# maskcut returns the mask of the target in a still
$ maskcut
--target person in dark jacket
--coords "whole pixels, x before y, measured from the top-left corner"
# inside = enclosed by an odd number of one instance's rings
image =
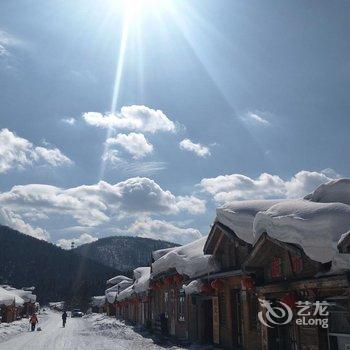
[[[30,318],[29,321],[31,325],[31,331],[33,332],[35,329],[37,323],[39,322],[37,317],[35,313],[33,313]]]
[[[65,310],[62,315],[63,328],[64,326],[65,328],[67,317],[67,313]]]

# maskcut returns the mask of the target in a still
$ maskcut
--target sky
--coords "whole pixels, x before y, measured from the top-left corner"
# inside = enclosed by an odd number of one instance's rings
[[[74,0],[5,0],[0,2],[0,222],[28,234],[69,248],[72,239],[78,245],[111,235],[131,235],[186,243],[207,234],[215,217],[215,209],[236,200],[271,198],[300,198],[320,184],[337,178],[350,176],[350,163],[344,159],[350,125],[350,43],[348,39],[350,2],[298,1],[284,2],[252,0]]]

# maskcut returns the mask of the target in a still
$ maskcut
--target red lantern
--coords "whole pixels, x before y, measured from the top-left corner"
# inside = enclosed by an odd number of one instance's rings
[[[174,280],[176,284],[181,284],[183,281],[183,276],[178,274],[174,276]]]
[[[221,279],[217,279],[212,282],[211,283],[211,287],[214,289],[219,290],[223,289],[224,285],[224,283]]]
[[[250,290],[254,288],[254,283],[252,279],[250,278],[246,278],[242,280],[242,283],[244,287],[246,290]]]
[[[289,292],[282,297],[281,302],[285,304],[291,308],[294,308],[297,301],[297,298],[295,293],[293,292]]]
[[[157,281],[156,284],[156,289],[160,289],[162,286],[162,282],[161,281]]]

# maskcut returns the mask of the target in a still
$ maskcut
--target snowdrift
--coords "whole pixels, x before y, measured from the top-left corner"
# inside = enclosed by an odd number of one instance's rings
[[[203,250],[207,237],[203,237],[199,239],[183,246],[173,248],[157,260],[152,265],[152,273],[154,276],[170,269],[175,269],[180,275],[186,275],[191,278],[216,271],[218,267],[211,255],[204,255]]]

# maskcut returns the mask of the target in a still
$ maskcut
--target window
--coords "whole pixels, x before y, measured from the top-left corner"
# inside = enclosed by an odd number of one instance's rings
[[[179,292],[178,303],[178,320],[183,322],[184,320],[185,322],[185,294],[183,289],[182,288]]]
[[[258,298],[251,293],[248,294],[249,308],[249,315],[250,329],[253,330],[258,330],[259,323],[258,320],[259,305]]]
[[[282,261],[280,257],[275,257],[272,259],[271,266],[271,277],[273,278],[277,278],[282,276]]]

